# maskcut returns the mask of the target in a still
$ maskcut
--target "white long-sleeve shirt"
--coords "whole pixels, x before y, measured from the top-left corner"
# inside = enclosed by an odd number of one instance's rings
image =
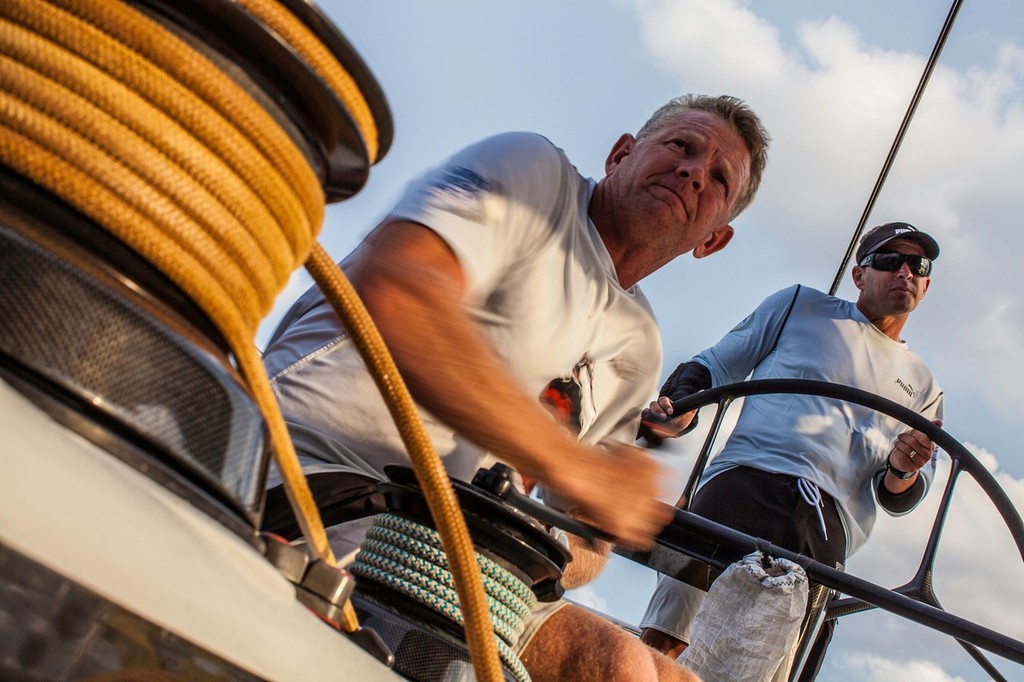
[[[811,288],[792,286],[770,296],[716,344],[692,358],[709,369],[713,386],[751,379],[785,378],[826,381],[862,389],[900,404],[930,419],[942,419],[943,392],[923,360],[903,342],[892,340],[871,323],[852,302],[833,297]],[[876,518],[873,477],[884,467],[896,435],[910,428],[889,416],[852,403],[808,395],[777,394],[746,397],[738,422],[722,452],[709,463],[703,480],[738,465],[809,479],[834,497],[847,533],[847,555],[851,555],[865,543]],[[934,460],[921,470],[927,488],[934,475]]]

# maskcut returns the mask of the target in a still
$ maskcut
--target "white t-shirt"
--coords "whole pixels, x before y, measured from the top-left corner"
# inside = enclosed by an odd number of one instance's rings
[[[428,226],[445,240],[461,262],[466,284],[464,304],[526,394],[540,397],[554,380],[563,378],[582,440],[592,444],[608,438],[633,443],[639,412],[655,390],[661,368],[661,339],[649,304],[637,286],[625,291],[619,284],[610,257],[587,213],[595,183],[581,176],[561,151],[540,135],[510,132],[473,145],[411,183],[388,218],[409,220]],[[401,440],[376,386],[328,304],[314,288],[302,296],[285,317],[264,353],[264,362],[299,454],[373,476],[381,476],[385,464],[408,462]],[[421,410],[431,439],[451,475],[469,480],[483,461],[485,453]]]

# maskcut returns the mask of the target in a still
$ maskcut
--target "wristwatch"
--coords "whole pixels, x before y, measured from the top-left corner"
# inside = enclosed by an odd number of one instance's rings
[[[907,480],[913,477],[917,472],[913,471],[908,472],[902,471],[894,467],[891,462],[891,454],[887,461],[887,467],[890,472],[897,478],[901,480]]]

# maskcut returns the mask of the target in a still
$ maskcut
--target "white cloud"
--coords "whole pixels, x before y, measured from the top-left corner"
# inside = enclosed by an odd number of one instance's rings
[[[710,91],[724,86],[716,78],[727,73],[731,80],[776,80],[789,67],[791,60],[781,47],[777,29],[770,23],[735,2],[727,1],[717,2],[649,0],[637,0],[637,6],[647,47],[666,70],[681,70],[694,79],[689,88]],[[750,53],[757,53],[758,59],[750,60]]]
[[[608,600],[598,594],[592,585],[585,585],[567,592],[566,596],[578,604],[587,608],[593,609],[604,614],[608,612]]]
[[[1024,625],[1015,609],[1006,608],[1007,604],[1024,603],[1024,563],[1003,522],[987,497],[968,475],[960,475],[941,539],[933,576],[936,596],[947,611],[1019,640],[1024,640]],[[909,581],[917,569],[948,476],[950,460],[942,457],[936,483],[921,506],[908,515],[895,519],[881,512],[874,533],[864,549],[849,561],[849,572],[885,587],[897,587]],[[885,628],[857,628],[859,614],[840,621],[837,632],[854,636],[841,645],[845,653],[893,651],[889,643],[897,640],[908,659],[928,659],[950,665],[964,661],[966,654],[946,636],[935,634],[922,638],[920,627],[894,616],[885,615]],[[978,458],[994,475],[1017,509],[1024,509],[1024,481],[998,471],[998,462],[992,453],[978,451]],[[902,679],[933,679],[909,676]]]
[[[873,655],[861,656],[843,656],[839,667],[844,675],[843,679],[849,682],[890,682],[894,680],[912,680],[916,682],[964,682],[964,678],[947,675],[940,666],[928,661],[893,661]]]
[[[1004,414],[1017,415],[1024,404],[1024,385],[1020,380],[1021,375],[1012,371],[1014,367],[1021,364],[1013,362],[1024,345],[1024,330],[1021,326],[1021,320],[1024,315],[1024,307],[1017,296],[1002,295],[994,296],[984,312],[977,321],[978,325],[971,335],[976,344],[977,352],[984,357],[995,358],[1004,358],[1011,362],[1011,372],[1001,363],[995,363],[986,370],[986,385],[996,394],[1006,399],[993,402],[995,408]]]
[[[983,447],[969,442],[964,442],[963,445],[985,468],[989,473],[994,473],[999,469],[999,464],[995,454]]]

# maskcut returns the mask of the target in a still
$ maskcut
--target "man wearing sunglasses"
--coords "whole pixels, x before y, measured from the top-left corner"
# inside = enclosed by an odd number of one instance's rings
[[[933,444],[925,434],[873,410],[823,397],[782,394],[746,397],[737,424],[723,449],[708,465],[689,511],[830,565],[841,564],[866,541],[875,521],[876,503],[893,516],[908,513],[924,498],[934,473]],[[934,238],[905,222],[891,222],[868,231],[859,246],[851,276],[860,293],[853,303],[798,285],[773,294],[720,341],[675,370],[644,414],[641,432],[651,442],[684,434],[696,426],[696,411],[673,416],[671,403],[704,389],[746,379],[795,378],[819,380],[856,387],[904,405],[941,425],[943,393],[932,373],[900,337],[905,324],[929,289],[932,264],[940,249]],[[676,657],[688,644],[692,622],[706,592],[661,575],[641,625],[644,642]],[[806,664],[801,679],[815,678],[835,623],[828,621]]]

